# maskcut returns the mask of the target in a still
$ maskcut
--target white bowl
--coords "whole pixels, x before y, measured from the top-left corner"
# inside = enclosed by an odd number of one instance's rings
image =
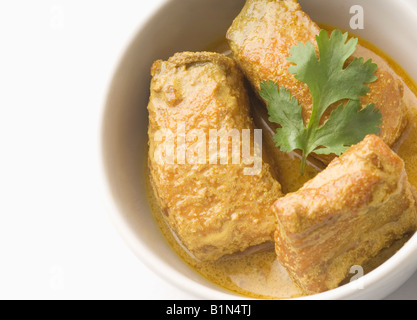
[[[161,2],[160,8],[141,25],[137,34],[124,54],[110,87],[104,113],[102,140],[104,169],[113,206],[112,218],[119,232],[133,251],[149,268],[174,285],[202,299],[242,299],[240,295],[235,295],[209,282],[188,267],[174,252],[163,237],[152,216],[145,190],[145,156],[147,145],[147,105],[149,96],[150,70],[153,61],[157,59],[166,59],[176,52],[201,50],[207,45],[225,35],[226,31],[243,6],[244,0],[173,0]],[[349,30],[349,10],[354,5],[360,5],[364,8],[365,18],[365,29],[353,31],[381,48],[407,70],[413,79],[417,79],[417,64],[414,59],[417,48],[417,5],[409,0],[384,1],[376,0],[300,0],[303,9],[316,21]],[[382,265],[362,278],[363,287],[354,282],[326,292],[305,298],[322,299],[379,299],[385,297],[400,287],[417,270],[417,233],[391,258]]]

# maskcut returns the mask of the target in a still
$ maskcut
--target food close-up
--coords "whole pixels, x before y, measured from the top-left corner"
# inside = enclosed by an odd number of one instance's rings
[[[387,261],[412,237],[417,229],[417,96],[417,88],[413,80],[399,64],[372,43],[372,39],[364,39],[351,32],[313,20],[296,0],[248,0],[222,37],[213,43],[210,39],[202,50],[177,52],[166,59],[156,56],[149,70],[151,77],[148,111],[148,147],[146,158],[147,197],[156,223],[172,249],[188,267],[213,284],[242,297],[265,299],[284,299],[302,297],[322,293],[350,283],[359,267],[362,274],[367,274]]]

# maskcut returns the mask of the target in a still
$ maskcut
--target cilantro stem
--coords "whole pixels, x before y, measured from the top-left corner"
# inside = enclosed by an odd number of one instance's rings
[[[304,175],[306,166],[306,158],[307,158],[305,153],[303,150],[301,164],[300,168],[300,172],[302,176]]]
[[[302,151],[302,155],[300,171],[301,175],[303,176],[305,172],[306,165],[306,161],[308,156],[311,152],[310,150],[310,146],[308,145],[309,141],[312,141],[311,137],[313,133],[317,129],[319,121],[316,120],[317,116],[317,112],[318,108],[315,105],[314,100],[313,102],[313,106],[312,111],[307,128],[307,132],[305,141],[305,145]]]

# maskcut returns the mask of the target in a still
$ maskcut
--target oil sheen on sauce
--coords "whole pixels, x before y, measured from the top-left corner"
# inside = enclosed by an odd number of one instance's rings
[[[177,240],[164,219],[162,214],[155,200],[148,180],[148,196],[154,217],[161,231],[177,255],[192,269],[216,285],[240,295],[252,298],[269,299],[280,299],[296,297],[302,295],[301,291],[293,284],[284,268],[277,261],[272,243],[266,245],[262,248],[249,249],[245,252],[232,257],[224,258],[217,262],[203,263],[195,260]],[[363,48],[362,55],[366,58],[371,58],[379,66],[384,65],[387,70],[391,69],[395,77],[404,83],[404,98],[409,109],[409,124],[403,135],[393,148],[405,162],[406,170],[411,184],[417,187],[417,87],[411,78],[397,63],[376,47],[364,40],[359,38],[359,42]],[[278,160],[273,164],[285,193],[296,191],[307,181],[315,176],[323,167],[318,163],[311,159],[304,177],[299,174],[300,160],[296,153],[286,154],[279,151],[268,140],[268,135],[265,135],[264,140],[265,148],[274,153],[274,158]],[[366,273],[378,266],[391,256],[405,243],[408,238],[395,242],[390,248],[384,250],[376,257],[363,266]],[[226,40],[223,39],[205,49],[209,51],[230,54]],[[273,130],[261,119],[265,119],[265,114],[254,113],[255,124],[264,130]],[[331,27],[320,25],[320,27],[331,30]],[[350,280],[348,275],[345,282]],[[353,278],[354,274],[349,276]]]

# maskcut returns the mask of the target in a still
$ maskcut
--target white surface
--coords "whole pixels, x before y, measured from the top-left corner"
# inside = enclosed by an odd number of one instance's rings
[[[107,88],[119,58],[143,18],[159,1],[126,0],[120,1],[19,0],[21,1],[0,1],[0,144],[1,148],[0,189],[2,195],[0,203],[0,299],[194,299],[158,278],[131,253],[114,229],[108,218],[99,166],[99,139],[101,115]],[[389,297],[393,299],[417,299],[417,273],[402,288]]]

